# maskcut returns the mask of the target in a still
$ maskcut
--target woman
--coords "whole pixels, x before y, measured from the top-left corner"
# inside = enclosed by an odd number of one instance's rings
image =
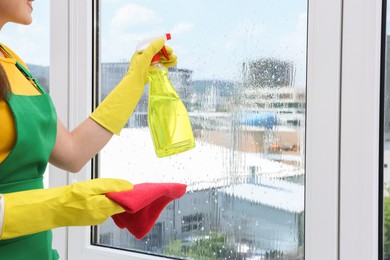
[[[121,81],[93,113],[82,123],[72,131],[68,131],[57,117],[50,98],[31,75],[23,61],[7,46],[0,44],[0,259],[58,259],[57,251],[51,248],[51,229],[55,227],[81,225],[92,225],[101,223],[111,216],[124,211],[120,206],[107,198],[104,193],[131,190],[133,185],[125,180],[109,179],[97,179],[56,188],[43,189],[42,177],[48,162],[67,171],[77,172],[98,152],[103,148],[114,134],[119,134],[133,111],[143,92],[151,59],[164,45],[164,39],[158,39],[141,53],[135,53],[131,59],[129,69]],[[0,29],[9,22],[27,25],[32,22],[32,0],[0,0]],[[169,62],[161,55],[162,62],[168,67],[176,64],[176,56],[172,54],[172,49],[166,48],[170,57]]]

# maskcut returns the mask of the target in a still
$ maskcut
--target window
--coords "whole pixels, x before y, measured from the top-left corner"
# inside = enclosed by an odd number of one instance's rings
[[[306,114],[304,123],[293,118],[286,120],[287,124],[305,126],[305,206],[304,210],[305,220],[304,235],[305,259],[378,259],[378,230],[379,225],[378,194],[382,194],[384,188],[378,186],[378,170],[384,166],[378,164],[380,63],[382,0],[331,0],[327,1],[311,1],[308,6],[307,57],[307,87],[304,92],[282,100],[256,100],[256,107],[267,108],[276,103],[286,104],[303,100],[305,105],[297,112]],[[103,75],[93,75],[97,70],[91,64],[91,54],[96,46],[91,43],[92,27],[92,1],[51,1],[51,46],[56,46],[51,55],[51,93],[56,99],[57,111],[70,130],[86,118],[91,111],[91,88],[93,81]],[[68,227],[56,237],[58,229],[54,230],[54,242],[62,258],[103,260],[114,259],[157,259],[158,249],[152,252],[127,245],[117,245],[113,241],[126,241],[128,233],[121,233],[125,239],[118,239],[115,232],[91,233],[90,227]],[[79,174],[66,175],[54,167],[50,168],[50,184],[54,186],[91,178],[91,165],[86,165]],[[184,213],[180,207],[180,214],[184,223],[174,229],[184,232],[191,226],[193,230],[197,218],[210,218],[204,211]],[[277,21],[287,19],[284,12],[277,12],[268,5],[279,4],[279,11],[284,8],[288,2],[271,3],[257,1]],[[124,162],[109,157],[110,153],[104,152],[98,174],[105,176],[115,176],[105,164],[111,160],[123,166]],[[170,226],[159,220],[151,233],[156,239],[143,241],[145,245],[156,242],[159,246],[164,242],[156,238]],[[190,69],[183,63],[185,54],[179,47],[177,35],[170,44],[180,56],[179,69]],[[209,104],[219,96],[214,94],[198,106],[210,110]],[[264,169],[252,164],[248,165],[249,177]],[[240,159],[243,164],[249,161],[248,157],[237,157],[237,153],[231,152],[225,158]],[[221,233],[209,233],[211,241],[225,241]],[[210,125],[224,128],[219,117],[206,122]],[[193,205],[205,201],[204,197],[192,196],[189,202]],[[133,172],[127,171],[123,175],[136,183],[144,180],[135,179]],[[120,10],[120,1],[116,0],[106,7]],[[190,9],[204,14],[187,1],[183,11]],[[176,212],[171,208],[182,205],[172,204],[162,216]],[[123,58],[133,51],[136,42],[124,51]],[[296,41],[290,38],[285,51],[289,51]],[[170,13],[171,5],[158,8],[164,13]],[[172,31],[170,27],[158,29],[158,33]],[[248,223],[247,213],[240,218],[243,224]],[[167,178],[172,175],[155,173],[158,178]],[[235,144],[247,139],[231,138]],[[178,241],[176,249],[182,249],[183,242]],[[209,189],[209,196],[213,198],[215,190]],[[151,147],[149,160],[155,157]],[[171,168],[172,157],[166,160]],[[210,22],[212,15],[203,16]],[[262,41],[271,41],[269,37],[263,37]],[[269,34],[274,35],[274,30],[266,30]],[[137,119],[132,118],[129,126],[135,128],[131,123]],[[99,67],[108,62],[101,60]],[[222,12],[230,17],[230,13],[225,10]],[[287,116],[289,111],[285,110],[282,115]],[[266,16],[258,16],[257,22]],[[226,24],[225,20],[217,20],[222,24]],[[277,96],[273,93],[263,93],[265,97],[269,94]],[[294,6],[287,10],[292,11],[296,5],[294,0]],[[238,128],[231,128],[235,134]],[[233,205],[229,199],[226,205]],[[202,9],[210,4],[205,2]],[[193,77],[184,82],[192,82]],[[152,142],[146,137],[145,142]],[[101,53],[104,57],[104,48]],[[175,162],[177,167],[182,166]]]
[[[189,258],[195,255],[201,259],[224,258],[229,259],[274,257],[282,257],[286,259],[303,259],[304,238],[305,148],[306,56],[307,1],[246,1],[244,6],[241,1],[174,1],[167,5],[165,1],[115,1],[101,0],[100,5],[100,37],[101,41],[100,62],[101,80],[99,86],[100,99],[104,98],[126,72],[130,58],[138,41],[144,38],[167,32],[172,33],[172,40],[166,43],[173,48],[179,57],[179,65],[169,70],[170,79],[187,107],[196,139],[196,149],[167,158],[159,159],[155,155],[147,123],[147,86],[139,104],[120,137],[115,137],[99,156],[98,176],[125,178],[135,183],[150,182],[180,182],[188,185],[186,195],[168,205],[149,234],[139,241],[126,231],[118,229],[111,220],[98,227],[92,239],[96,245],[133,251],[155,255]]]

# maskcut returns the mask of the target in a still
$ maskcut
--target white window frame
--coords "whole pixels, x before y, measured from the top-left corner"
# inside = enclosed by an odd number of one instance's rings
[[[338,209],[339,183],[339,153],[340,83],[341,40],[342,8],[342,0],[332,0],[328,1],[309,1],[308,16],[308,31],[307,74],[306,145],[305,220],[305,259],[338,259]]]
[[[378,259],[378,182],[379,156],[379,105],[381,18],[381,0],[328,0],[326,1],[309,1],[308,16],[308,28],[306,152],[305,223],[305,259],[312,260],[347,259]],[[91,1],[69,0],[67,1],[51,1],[51,61],[50,72],[51,92],[59,117],[70,130],[86,118],[91,110],[92,62],[92,5]],[[62,259],[92,259],[96,260],[111,259],[158,259],[158,257],[90,245],[90,227],[80,228],[71,227],[54,230],[54,245],[59,251]],[[76,175],[66,173],[51,166],[49,184],[52,187],[90,178],[91,166],[87,165]]]
[[[380,83],[382,12],[382,0],[344,0],[343,9],[342,71],[340,150],[340,212],[339,222],[340,228],[339,259],[378,259],[378,245],[379,241],[378,236],[379,214],[378,210],[379,178],[379,154],[380,115]]]

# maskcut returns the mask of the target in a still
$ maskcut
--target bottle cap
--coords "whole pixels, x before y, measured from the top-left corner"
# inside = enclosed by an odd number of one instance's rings
[[[165,34],[158,36],[153,37],[141,40],[137,45],[136,48],[136,52],[141,52],[147,48],[152,42],[159,38],[162,38],[166,41],[171,39],[171,34],[169,33],[165,33]]]
[[[137,45],[136,50],[137,52],[141,52],[142,51],[149,46],[150,43],[159,38],[160,37],[151,37],[153,38],[146,39],[142,41]],[[169,56],[167,53],[165,46],[162,47],[161,52],[167,60],[169,60]],[[160,60],[160,58],[159,54],[156,54],[152,59],[151,63],[155,62],[159,62]],[[167,33],[161,36],[159,36],[163,38],[166,40],[170,40],[171,38],[171,34],[169,33]]]

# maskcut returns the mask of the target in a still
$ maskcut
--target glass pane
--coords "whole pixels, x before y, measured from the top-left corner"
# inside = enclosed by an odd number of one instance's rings
[[[125,230],[118,229],[111,219],[97,228],[94,239],[98,245],[159,255],[163,255],[189,259],[303,259],[304,237],[304,225],[305,129],[307,0],[278,0],[274,1],[256,0],[240,1],[236,0],[220,1],[193,0],[183,1],[172,0],[116,1],[102,0],[100,9],[101,67],[101,83],[99,91],[102,100],[119,81],[126,71],[137,42],[143,38],[170,32],[173,39],[166,44],[172,47],[179,58],[179,65],[169,70],[170,79],[188,109],[196,141],[196,149],[167,158],[156,158],[147,122],[148,86],[137,108],[119,137],[115,136],[100,154],[98,174],[102,177],[114,177],[127,179],[135,184],[146,182],[180,182],[188,185],[187,193],[180,199],[170,203],[162,213],[153,228],[144,239],[138,240]]]

